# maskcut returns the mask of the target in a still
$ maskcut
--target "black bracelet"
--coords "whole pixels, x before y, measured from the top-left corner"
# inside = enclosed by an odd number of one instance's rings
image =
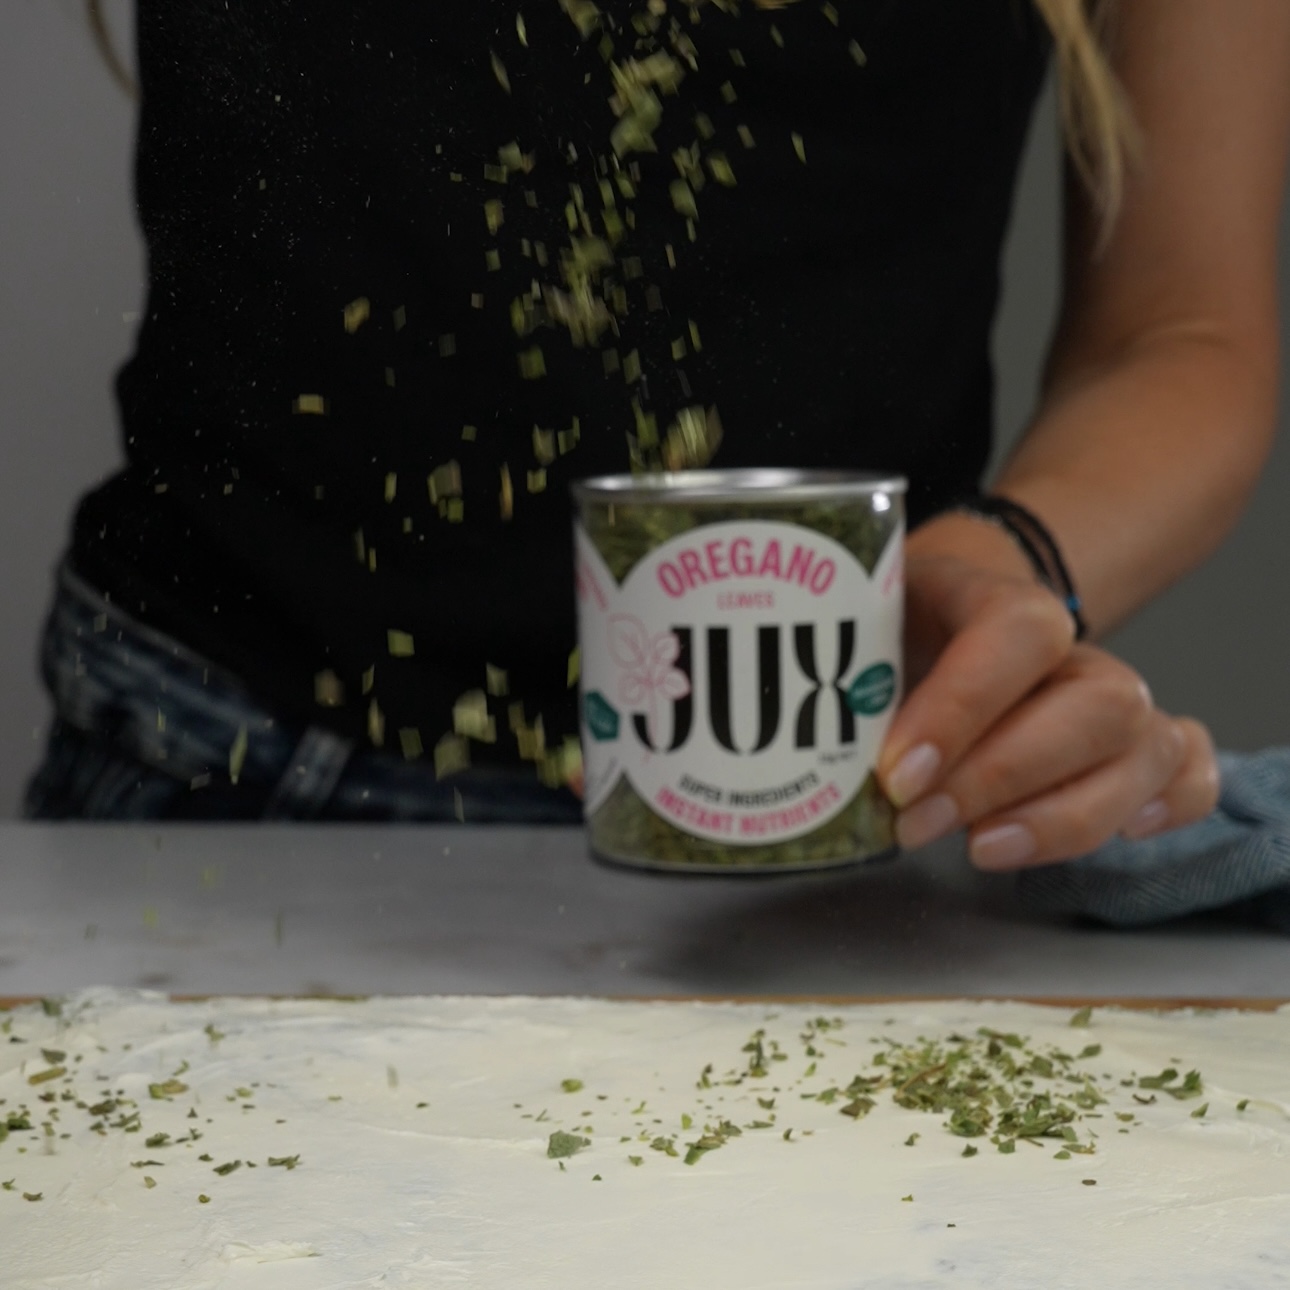
[[[1087,638],[1087,624],[1082,613],[1082,603],[1056,541],[1045,525],[1028,509],[1004,497],[977,493],[960,501],[951,509],[975,515],[990,521],[1008,533],[1030,561],[1039,580],[1060,598],[1074,620],[1077,641]]]

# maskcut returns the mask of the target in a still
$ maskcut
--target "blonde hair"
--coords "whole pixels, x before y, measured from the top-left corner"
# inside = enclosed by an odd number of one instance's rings
[[[133,98],[138,96],[138,87],[118,52],[102,8],[102,0],[86,0],[86,10],[92,35],[97,48],[111,74],[124,91]]]
[[[1096,207],[1105,237],[1122,205],[1128,165],[1140,142],[1126,98],[1107,59],[1106,46],[1114,0],[1033,0],[1052,33],[1056,49],[1062,115],[1067,153]],[[137,85],[115,47],[100,0],[85,0],[87,13],[96,45],[115,80],[132,96],[137,96]],[[798,0],[753,0],[758,8],[777,9],[789,6]]]
[[[1125,94],[1110,65],[1106,50],[1112,31],[1114,0],[1033,0],[1050,29],[1056,47],[1060,100],[1067,154],[1096,208],[1104,242],[1122,206],[1128,170],[1140,147],[1141,140]]]

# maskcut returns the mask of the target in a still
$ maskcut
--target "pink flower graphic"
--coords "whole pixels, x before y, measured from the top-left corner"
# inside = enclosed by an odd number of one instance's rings
[[[611,657],[623,669],[618,682],[618,697],[627,708],[633,710],[645,709],[651,740],[657,741],[657,727],[659,699],[672,701],[687,697],[692,687],[684,673],[674,666],[680,652],[680,642],[675,632],[665,631],[651,637],[644,623],[633,615],[619,613],[610,616],[608,624],[608,640]]]

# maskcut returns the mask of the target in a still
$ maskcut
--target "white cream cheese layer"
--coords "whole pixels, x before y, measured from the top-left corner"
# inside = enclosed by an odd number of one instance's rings
[[[0,1149],[0,1284],[7,1290],[90,1287],[96,1290],[338,1290],[361,1287],[763,1290],[911,1290],[915,1287],[1270,1287],[1290,1284],[1290,1014],[1163,1014],[1096,1009],[1087,1027],[1071,1028],[1069,1010],[961,1002],[845,1007],[460,998],[174,1004],[155,996],[96,991],[66,1001],[58,1018],[32,1007],[0,1017],[0,1124],[13,1123]],[[945,1128],[946,1116],[896,1106],[890,1081],[857,1109],[854,1079],[881,1081],[876,1054],[985,1028],[1026,1038],[1026,1052],[1067,1052],[1052,1089],[1102,1088],[1069,1142],[1049,1137],[1001,1153],[989,1134],[966,1139]],[[1201,1073],[1198,1095],[1180,1099],[1138,1083],[1167,1069]],[[549,1157],[553,1132],[589,1142],[564,1159]],[[718,1145],[686,1164],[687,1146],[705,1139]]]

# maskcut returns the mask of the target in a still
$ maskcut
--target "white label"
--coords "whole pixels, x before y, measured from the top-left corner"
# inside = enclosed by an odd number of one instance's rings
[[[812,529],[782,522],[737,520],[700,527],[670,540],[641,559],[619,587],[580,524],[576,536],[586,809],[593,813],[623,776],[655,812],[689,834],[735,845],[759,845],[788,840],[816,830],[846,807],[870,773],[899,696],[903,591],[903,531],[894,532],[872,576],[844,546]]]

